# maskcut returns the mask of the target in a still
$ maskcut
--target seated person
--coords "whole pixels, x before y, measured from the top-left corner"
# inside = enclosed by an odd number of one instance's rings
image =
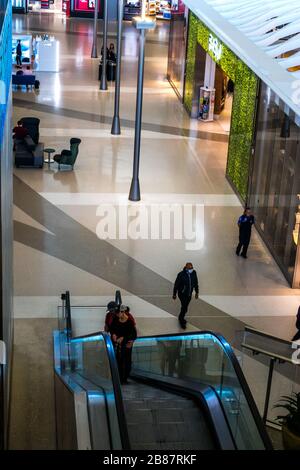
[[[20,140],[20,141],[24,140],[27,135],[28,135],[28,131],[23,125],[22,121],[18,121],[16,126],[13,129],[13,139],[16,140]]]
[[[134,340],[137,338],[137,333],[135,325],[129,318],[129,316],[127,313],[127,307],[121,304],[120,310],[114,317],[109,329],[115,350],[118,367],[120,378],[121,383],[127,383],[127,380],[130,374],[132,361],[132,348]]]
[[[23,75],[32,75],[32,71],[30,65],[27,65],[25,70],[23,71]]]

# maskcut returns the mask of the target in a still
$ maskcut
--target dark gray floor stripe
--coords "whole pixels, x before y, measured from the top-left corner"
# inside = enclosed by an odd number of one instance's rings
[[[16,98],[14,98],[13,101],[14,106],[32,110],[49,114],[53,114],[92,122],[97,122],[103,124],[111,124],[112,120],[111,116],[98,115],[91,113],[64,108],[60,108],[53,106]],[[228,142],[228,136],[223,134],[212,133],[168,126],[144,122],[142,126],[143,130],[165,134],[208,140],[219,142]],[[135,125],[134,120],[121,119],[121,123],[123,127],[134,129]]]
[[[17,221],[14,224],[14,240],[42,252],[55,257],[117,286],[122,289],[127,291],[176,316],[178,315],[178,304],[172,300],[172,283],[104,240],[99,239],[96,234],[69,216],[60,209],[42,197],[19,178],[14,175],[14,204],[32,218],[50,231],[49,233]],[[236,321],[219,310],[200,299],[197,303],[192,303],[190,313],[199,315],[199,309],[202,315],[217,316],[223,315]],[[68,279],[66,279],[62,291],[68,289]],[[236,325],[241,326],[239,321]]]
[[[14,221],[14,240],[39,251],[55,257],[121,288],[159,308],[177,317],[179,312],[179,302],[172,299],[172,283],[107,242],[98,238],[94,233],[42,197],[19,178],[14,175],[14,204],[31,217],[53,233],[49,233],[18,221]],[[244,330],[245,323],[229,315],[200,299],[196,302],[190,302],[189,313],[198,318],[192,318],[188,321],[200,330],[209,330],[223,334],[230,343],[235,345],[236,349],[241,349],[240,342],[237,338],[237,333]],[[61,291],[69,290],[68,279],[65,279],[65,283],[61,287]],[[256,361],[263,362],[263,358],[255,357]],[[281,374],[289,376],[284,369]]]

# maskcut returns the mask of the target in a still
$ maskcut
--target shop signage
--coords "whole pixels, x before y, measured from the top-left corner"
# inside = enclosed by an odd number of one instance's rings
[[[221,57],[222,57],[223,47],[221,43],[216,37],[211,34],[209,36],[209,51],[211,51],[217,61],[220,61]]]

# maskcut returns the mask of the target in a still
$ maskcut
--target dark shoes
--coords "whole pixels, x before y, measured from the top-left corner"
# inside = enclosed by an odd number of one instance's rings
[[[179,320],[179,321],[181,328],[185,330],[186,329],[186,325],[187,321],[185,320]]]
[[[245,259],[247,259],[247,255],[243,254],[241,256]]]

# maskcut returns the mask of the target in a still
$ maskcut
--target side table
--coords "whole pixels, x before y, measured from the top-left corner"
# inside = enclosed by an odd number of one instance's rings
[[[44,163],[48,163],[49,168],[50,166],[51,165],[49,164],[54,163],[54,161],[51,157],[51,154],[55,152],[56,150],[52,148],[46,148],[45,147],[44,152],[48,154],[48,159],[46,159],[45,158]]]

